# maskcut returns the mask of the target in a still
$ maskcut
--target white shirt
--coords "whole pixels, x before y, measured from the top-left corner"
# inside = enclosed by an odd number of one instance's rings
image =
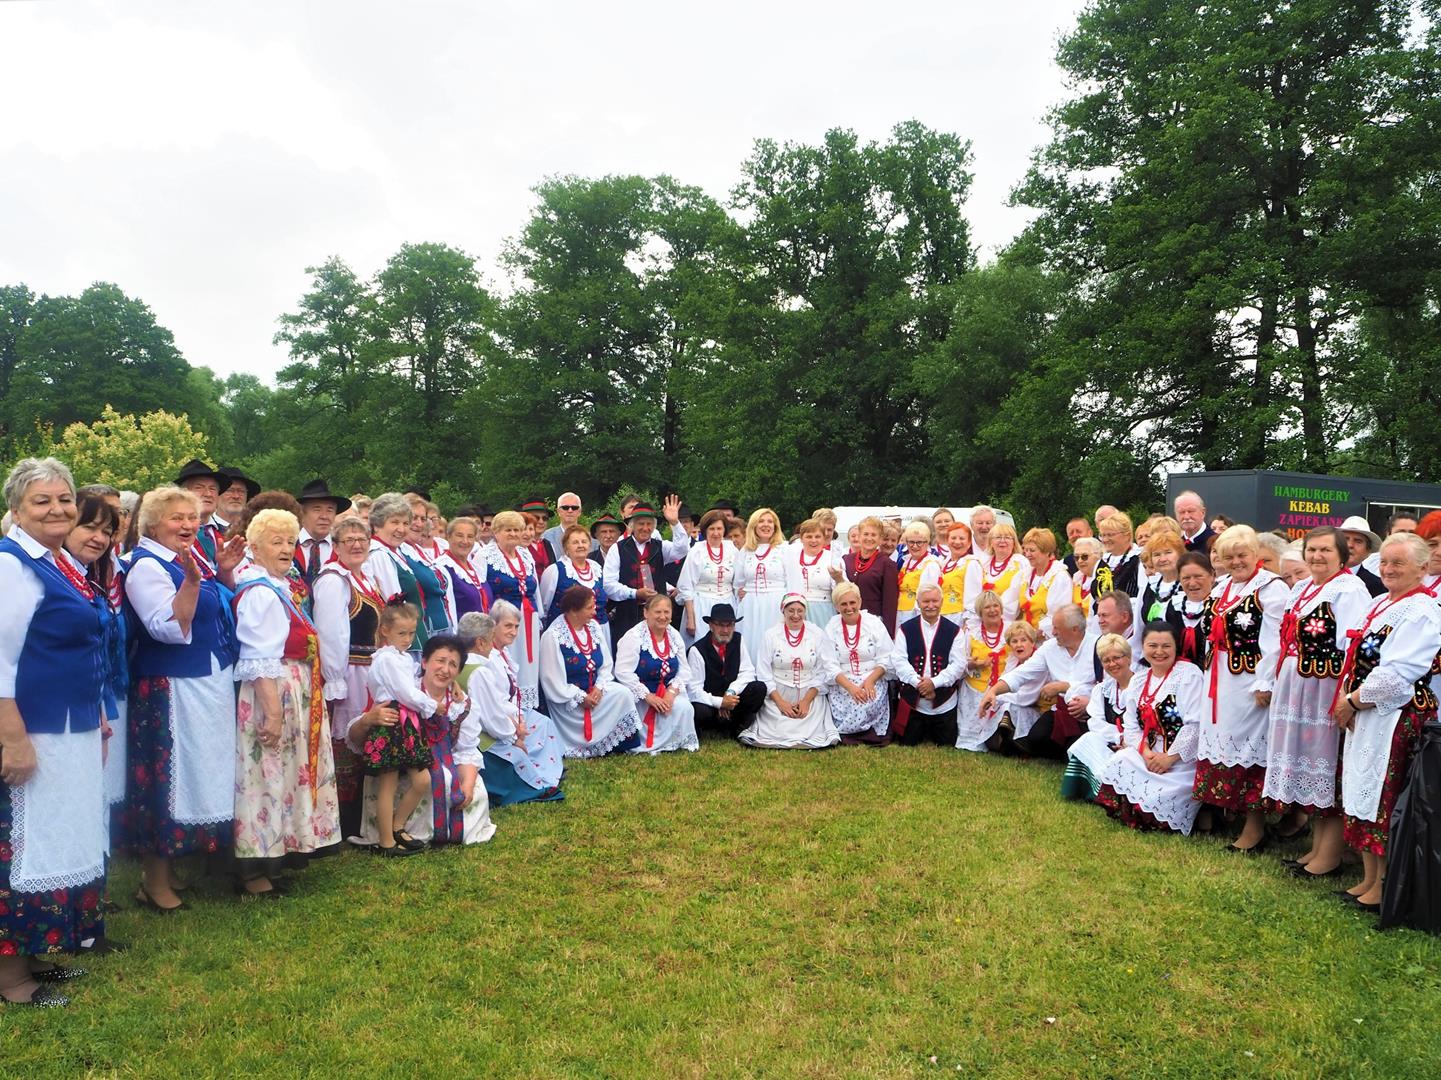
[[[705,541],[691,547],[686,557],[678,580],[676,598],[679,603],[687,603],[701,597],[717,602],[734,599],[735,566],[737,551],[731,541],[722,539],[719,562],[711,556],[714,550]]]
[[[317,577],[312,587],[312,620],[316,628],[324,686],[323,694],[325,701],[344,700],[347,696],[345,677],[349,664],[351,585],[348,571],[337,564]]]
[[[723,696],[709,694],[705,689],[705,661],[694,644],[687,652],[687,664],[689,671],[689,698],[694,703],[705,704],[717,709],[722,708]],[[727,689],[726,693],[737,694],[750,683],[757,680],[749,649],[745,648],[739,635],[735,635],[726,646],[727,650],[736,649],[740,654],[740,664],[737,676]]]
[[[965,633],[958,631],[952,645],[946,666],[931,679],[937,690],[955,685],[965,675],[968,656]],[[894,640],[894,672],[901,682],[913,688],[918,686],[923,676],[911,665],[904,630],[898,627]],[[924,666],[929,670],[934,638],[943,621],[940,617],[933,623],[926,621],[923,615],[918,615],[926,660]],[[921,697],[914,707],[914,711],[929,715],[945,712],[956,706],[953,697],[941,703]]]
[[[1049,682],[1063,682],[1069,684],[1061,696],[1068,701],[1089,695],[1094,685],[1094,653],[1097,636],[1088,634],[1073,653],[1068,652],[1055,638],[1045,641],[1030,658],[1004,676],[1004,680],[1017,701],[1034,701],[1039,698],[1041,688]]]
[[[151,559],[133,559],[125,578],[124,589],[126,596],[149,636],[160,644],[187,645],[191,643],[191,633],[182,631],[173,614],[173,604],[178,590],[168,572]],[[149,537],[142,537],[137,546],[153,553],[166,563],[175,562],[176,553]]]
[[[636,596],[636,590],[620,582],[620,556],[622,545],[630,544],[639,555],[642,546],[631,535],[617,542],[606,555],[603,571],[603,583],[606,594],[611,600],[620,601],[633,600]],[[647,542],[647,553],[651,550],[650,545],[661,544],[662,560],[666,561],[666,546],[653,534]],[[667,586],[662,575],[655,573],[651,568],[656,579],[653,584],[656,591],[664,592]]]
[[[314,537],[306,530],[301,528],[297,542],[303,557],[302,572],[310,572],[311,549],[310,544],[312,540],[317,540],[319,545],[318,552],[318,566],[313,572],[319,574],[319,568],[323,568],[330,559],[334,550],[334,543],[329,537],[321,538]]]

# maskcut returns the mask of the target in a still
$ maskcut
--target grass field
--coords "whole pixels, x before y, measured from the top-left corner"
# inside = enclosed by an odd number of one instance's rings
[[[599,1077],[788,1076],[1197,1077],[1432,1077],[1441,1075],[1441,941],[1410,932],[1376,933],[1373,919],[1338,904],[1328,883],[1298,884],[1271,858],[1228,855],[1219,841],[1135,834],[1108,821],[1098,807],[1058,801],[1059,769],[926,747],[775,754],[709,741],[698,754],[578,763],[569,770],[565,803],[498,811],[499,834],[486,846],[385,862],[355,851],[313,866],[281,903],[240,902],[217,885],[176,918],[126,910],[109,927],[131,952],[92,961],[68,1011],[0,1011],[0,1070],[5,1075]],[[128,863],[118,871],[116,895],[128,904],[136,874]]]

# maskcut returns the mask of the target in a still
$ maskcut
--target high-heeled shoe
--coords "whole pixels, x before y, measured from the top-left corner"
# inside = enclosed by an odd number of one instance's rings
[[[172,914],[188,908],[187,903],[182,900],[176,905],[172,907],[167,907],[160,904],[151,897],[142,885],[135,896],[136,903],[143,908],[161,914]]]
[[[27,1000],[14,1002],[0,996],[0,1003],[10,1005],[34,1008],[59,1008],[67,1006],[70,1002],[68,998],[58,993],[44,983],[40,983]]]

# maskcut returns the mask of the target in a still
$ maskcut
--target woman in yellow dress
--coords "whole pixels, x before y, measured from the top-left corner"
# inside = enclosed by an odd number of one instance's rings
[[[943,538],[946,544],[946,549],[940,565],[940,584],[942,591],[942,616],[963,627],[970,621],[975,597],[967,592],[967,579],[971,565],[978,560],[971,552],[971,531],[965,523],[952,522]]]
[[[1045,637],[1051,635],[1051,615],[1073,601],[1070,579],[1063,562],[1056,559],[1057,541],[1051,530],[1046,528],[1032,528],[1025,534],[1022,544],[1022,554],[1029,565],[1022,568],[1019,604],[1021,616]]]
[[[990,546],[988,554],[978,557],[969,570],[966,596],[974,596],[983,591],[997,593],[1002,601],[1004,616],[1008,623],[1019,618],[1019,599],[1022,582],[1022,571],[1026,564],[1017,551],[1019,546],[1017,534],[1013,526],[1001,521],[992,528],[989,539]]]
[[[940,561],[930,552],[931,538],[931,527],[925,520],[915,519],[905,529],[903,535],[907,553],[900,565],[899,576],[900,584],[897,607],[897,626],[918,615],[917,594],[922,585],[940,585]]]

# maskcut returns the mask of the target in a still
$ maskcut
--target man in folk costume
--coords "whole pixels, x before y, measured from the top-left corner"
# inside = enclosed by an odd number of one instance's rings
[[[1181,527],[1183,543],[1188,551],[1199,551],[1209,556],[1217,535],[1206,520],[1206,508],[1204,502],[1196,492],[1187,490],[1178,494],[1173,502],[1175,516]]]
[[[534,561],[537,575],[557,560],[557,553],[543,537],[543,533],[549,520],[550,514],[549,507],[543,498],[532,498],[523,502],[516,508],[531,524],[535,536],[528,547]]]
[[[220,489],[221,478],[215,470],[198,459],[193,459],[182,467],[174,482],[179,486],[190,491],[200,499],[200,524],[191,551],[199,559],[203,576],[214,577],[217,550],[223,538],[223,533],[213,522],[212,516],[216,508]]]
[[[1085,708],[1094,685],[1095,636],[1088,636],[1086,617],[1078,605],[1066,605],[1053,616],[1053,638],[1043,643],[1032,656],[986,690],[978,709],[983,714],[996,707],[998,696],[1010,694],[1023,701],[1055,701],[1049,710],[1039,717],[1026,735],[1013,741],[1015,748],[1023,754],[1064,759],[1069,746],[1087,727]]]
[[[215,510],[210,519],[223,537],[233,523],[238,520],[248,502],[261,492],[260,484],[235,467],[221,467],[217,470],[218,492]]]
[[[351,507],[351,500],[331,493],[325,480],[317,478],[304,485],[297,497],[301,507],[300,528],[294,559],[294,565],[308,586],[313,585],[315,579],[334,554],[331,532],[336,517]]]
[[[611,614],[611,640],[618,642],[623,635],[643,619],[642,606],[651,596],[665,589],[664,578],[665,557],[663,544],[655,534],[657,519],[656,512],[645,502],[636,502],[625,519],[629,534],[611,547],[604,560],[603,583],[606,594],[614,605]]]
[[[928,584],[920,587],[917,598],[920,615],[901,624],[896,634],[897,674],[901,684],[893,734],[904,745],[917,745],[925,739],[950,748],[957,740],[956,687],[966,671],[967,655],[963,639],[958,645],[959,629],[957,624],[940,616],[944,596],[939,586]]]
[[[610,550],[620,539],[624,531],[623,521],[606,512],[597,518],[590,527],[590,532],[593,539],[591,558],[603,565],[606,556]]]
[[[765,702],[766,692],[765,683],[757,679],[749,650],[743,647],[736,625],[740,620],[731,604],[717,603],[702,619],[709,627],[709,632],[694,643],[687,652],[687,662],[690,668],[690,699],[694,705],[697,726],[718,726],[733,736],[748,727]]]

